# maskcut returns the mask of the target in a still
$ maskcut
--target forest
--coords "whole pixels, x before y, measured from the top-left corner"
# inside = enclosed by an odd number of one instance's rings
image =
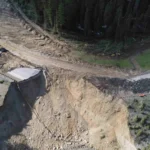
[[[146,35],[150,33],[150,0],[13,0],[16,1],[29,18],[33,20],[33,21],[41,26],[45,29],[49,30],[53,30],[54,32],[58,32],[62,30],[66,30],[75,32],[80,33],[86,36],[93,36],[103,38],[112,38],[116,40],[123,40],[130,36],[135,37],[143,35]]]

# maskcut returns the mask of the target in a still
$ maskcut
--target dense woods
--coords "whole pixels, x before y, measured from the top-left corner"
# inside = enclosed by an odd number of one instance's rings
[[[82,33],[86,36],[111,37],[117,40],[122,40],[129,36],[136,36],[144,34],[148,34],[150,30],[150,0],[15,0],[29,17],[38,24],[42,26],[46,29],[52,29],[56,32],[61,29],[63,29]]]

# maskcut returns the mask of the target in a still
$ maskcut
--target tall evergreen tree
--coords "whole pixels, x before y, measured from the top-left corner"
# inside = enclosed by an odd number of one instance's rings
[[[150,0],[13,0],[17,2],[25,11],[26,9],[25,13],[32,15],[27,15],[40,24],[45,26],[48,28],[54,28],[55,30],[62,27],[69,30],[81,30],[86,36],[90,36],[91,34],[114,38],[117,40],[122,40],[129,36],[136,36],[150,32]]]

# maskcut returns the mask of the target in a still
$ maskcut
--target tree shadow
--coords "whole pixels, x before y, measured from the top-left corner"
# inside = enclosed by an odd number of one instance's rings
[[[15,82],[11,83],[11,84],[8,91],[6,96],[5,97],[4,103],[2,107],[0,107],[0,141],[7,141],[12,135],[16,135],[20,133],[23,129],[27,127],[28,122],[32,119],[32,110],[35,103],[37,99],[41,96],[45,95],[46,91],[45,82],[45,77],[42,71],[41,71],[40,75],[25,81],[17,83]]]
[[[22,144],[14,143],[14,144],[3,142],[5,143],[1,143],[0,145],[0,149],[3,150],[38,150],[36,148],[32,148],[25,144],[20,143]]]

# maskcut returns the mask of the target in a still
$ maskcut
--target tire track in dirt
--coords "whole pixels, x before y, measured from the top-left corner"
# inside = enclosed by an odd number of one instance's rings
[[[69,62],[65,61],[64,61],[50,57],[42,56],[38,53],[32,52],[30,50],[23,46],[9,41],[0,39],[0,45],[8,50],[13,54],[23,59],[40,66],[53,67],[55,67],[68,70],[74,71],[80,73],[87,74],[98,75],[96,76],[114,77],[124,78],[128,77],[128,74],[118,70],[109,68],[97,67],[86,67],[83,65],[77,64],[73,64]]]

